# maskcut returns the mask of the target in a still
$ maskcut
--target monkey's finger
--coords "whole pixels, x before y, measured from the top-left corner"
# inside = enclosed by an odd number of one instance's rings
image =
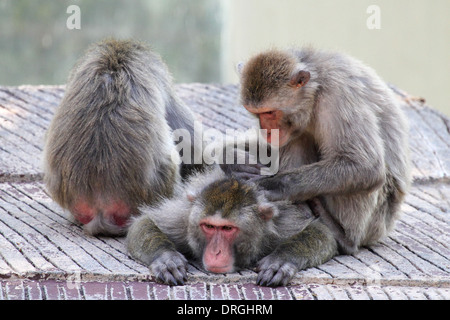
[[[186,266],[187,262],[185,258],[181,256],[175,256],[173,260],[168,262],[167,265],[167,269],[171,274],[173,278],[177,281],[177,284],[184,284],[184,281],[188,280],[187,279],[187,270]]]
[[[255,164],[247,164],[235,165],[234,170],[235,171],[242,172],[246,172],[256,174],[261,174],[261,169],[267,166],[265,166],[259,163]]]
[[[175,273],[167,268],[167,265],[162,265],[159,270],[155,273],[156,275],[156,280],[161,283],[172,285],[183,285],[184,283],[183,275]]]
[[[261,176],[258,174],[254,174],[246,172],[235,172],[231,175],[234,177],[241,180],[254,181],[259,180]]]
[[[169,260],[168,262],[164,261],[158,261],[154,262],[151,266],[151,272],[155,275],[156,281],[162,283],[172,285],[177,285],[184,284],[184,275],[179,272],[173,271],[178,269],[175,264],[174,264]]]
[[[285,270],[280,269],[280,270],[267,269],[265,272],[261,272],[258,277],[257,279],[257,283],[258,285],[271,287],[283,286],[287,285],[290,280],[292,277],[290,273],[291,272],[286,273]]]
[[[258,269],[260,270],[258,274],[257,281],[256,283],[262,286],[267,286],[267,285],[273,277],[274,275],[277,271],[279,267],[277,264],[272,263],[272,259],[269,258],[271,257],[266,257],[259,262]]]
[[[187,279],[187,272],[185,268],[184,267],[180,267],[172,270],[170,270],[173,277],[173,278],[177,280],[177,284],[184,284],[184,283]]]
[[[280,269],[277,273],[275,273],[270,281],[268,281],[266,285],[270,287],[274,287],[286,285],[287,284],[290,277],[286,276]]]
[[[256,184],[258,183],[256,182],[264,178],[264,176],[258,175],[254,175],[247,180],[250,182],[252,182]]]
[[[274,275],[274,271],[270,269],[267,269],[260,272],[259,273],[256,282],[257,285],[264,286],[268,286],[269,281],[270,282]]]
[[[256,165],[234,165],[232,171],[231,169],[230,175],[239,179],[248,180],[254,178],[261,177],[263,173],[260,167]]]
[[[180,279],[176,278],[173,274],[167,271],[165,272],[160,274],[159,277],[163,283],[171,285],[183,285],[184,283],[185,282]]]
[[[187,261],[184,259],[185,260],[178,264],[176,270],[181,276],[184,280],[187,280]]]
[[[297,268],[292,263],[286,262],[287,263],[283,263],[276,273],[272,279],[268,284],[268,286],[285,286],[292,278],[295,274],[297,270]]]

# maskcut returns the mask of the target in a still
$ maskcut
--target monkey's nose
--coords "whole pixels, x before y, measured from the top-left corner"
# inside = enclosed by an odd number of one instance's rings
[[[222,250],[218,250],[216,253],[216,256],[220,255],[222,252]]]

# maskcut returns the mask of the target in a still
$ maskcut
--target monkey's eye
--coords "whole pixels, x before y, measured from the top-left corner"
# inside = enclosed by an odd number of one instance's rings
[[[233,226],[222,226],[222,230],[225,231],[231,231],[233,228]]]
[[[216,227],[214,225],[206,223],[201,223],[200,226],[201,229],[205,234],[210,235],[215,233],[216,231]]]

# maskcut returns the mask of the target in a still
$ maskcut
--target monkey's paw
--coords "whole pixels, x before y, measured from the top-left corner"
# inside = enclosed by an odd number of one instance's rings
[[[222,170],[228,176],[243,180],[249,180],[251,181],[259,179],[261,176],[262,171],[265,166],[261,164],[257,163],[258,164],[221,164],[220,166]]]
[[[295,274],[297,271],[297,267],[292,263],[284,260],[277,256],[269,255],[259,261],[257,268],[259,272],[257,277],[256,284],[262,286],[276,287],[279,286],[286,286]]]
[[[151,271],[155,276],[157,281],[165,284],[174,285],[183,285],[187,278],[187,261],[185,257],[180,253],[176,251],[167,251],[162,254],[157,258],[153,261],[150,267]]]
[[[266,177],[260,179],[256,182],[258,189],[262,191],[266,198],[271,201],[275,201],[284,200],[288,198],[289,194],[286,193],[286,189],[284,184],[279,177]]]

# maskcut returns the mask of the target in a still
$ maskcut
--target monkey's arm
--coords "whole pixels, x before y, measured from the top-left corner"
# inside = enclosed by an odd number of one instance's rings
[[[148,215],[143,215],[135,220],[128,231],[127,240],[127,245],[130,255],[144,263],[149,265],[151,271],[155,276],[157,280],[167,284],[174,285],[184,284],[187,278],[187,261],[183,255],[176,250],[174,244],[157,226]]]
[[[180,139],[177,135],[186,132],[187,136],[181,135],[184,139],[190,139],[190,152],[183,151],[190,156],[182,154],[180,149],[180,156],[182,156],[182,161],[180,171],[182,178],[185,179],[199,171],[203,170],[206,166],[203,157],[196,157],[196,155],[201,155],[204,147],[201,134],[195,132],[194,127],[195,118],[193,113],[185,103],[183,102],[170,90],[172,92],[168,100],[166,107],[166,119],[172,131],[177,132],[177,134],[174,134],[174,141],[176,144],[180,143]],[[187,145],[183,145],[184,149],[188,147]],[[178,138],[175,140],[176,135]]]
[[[315,220],[301,232],[290,237],[279,245],[271,254],[260,260],[257,267],[258,271],[257,284],[264,286],[286,286],[298,270],[317,266],[324,263],[333,257],[338,253],[337,244],[330,230],[319,220]]]
[[[365,166],[357,164],[350,160],[335,158],[333,159],[320,161],[312,164],[302,166],[298,169],[280,173],[274,176],[268,177],[263,177],[257,180],[259,188],[266,190],[265,194],[269,200],[274,201],[289,198],[292,200],[303,201],[322,195],[338,195],[375,190],[383,184],[385,178],[384,169],[381,164],[374,163],[373,166]]]
[[[281,172],[274,176],[261,178],[258,183],[260,187],[269,191],[267,195],[272,200],[289,197],[296,200],[304,201],[320,195],[339,195],[360,192],[370,192],[383,184],[385,179],[385,155],[384,144],[380,135],[379,121],[372,109],[361,101],[361,108],[347,106],[343,100],[329,103],[323,102],[317,116],[316,132],[314,139],[319,147],[319,161],[301,166],[286,172]],[[348,118],[344,117],[350,113]]]

